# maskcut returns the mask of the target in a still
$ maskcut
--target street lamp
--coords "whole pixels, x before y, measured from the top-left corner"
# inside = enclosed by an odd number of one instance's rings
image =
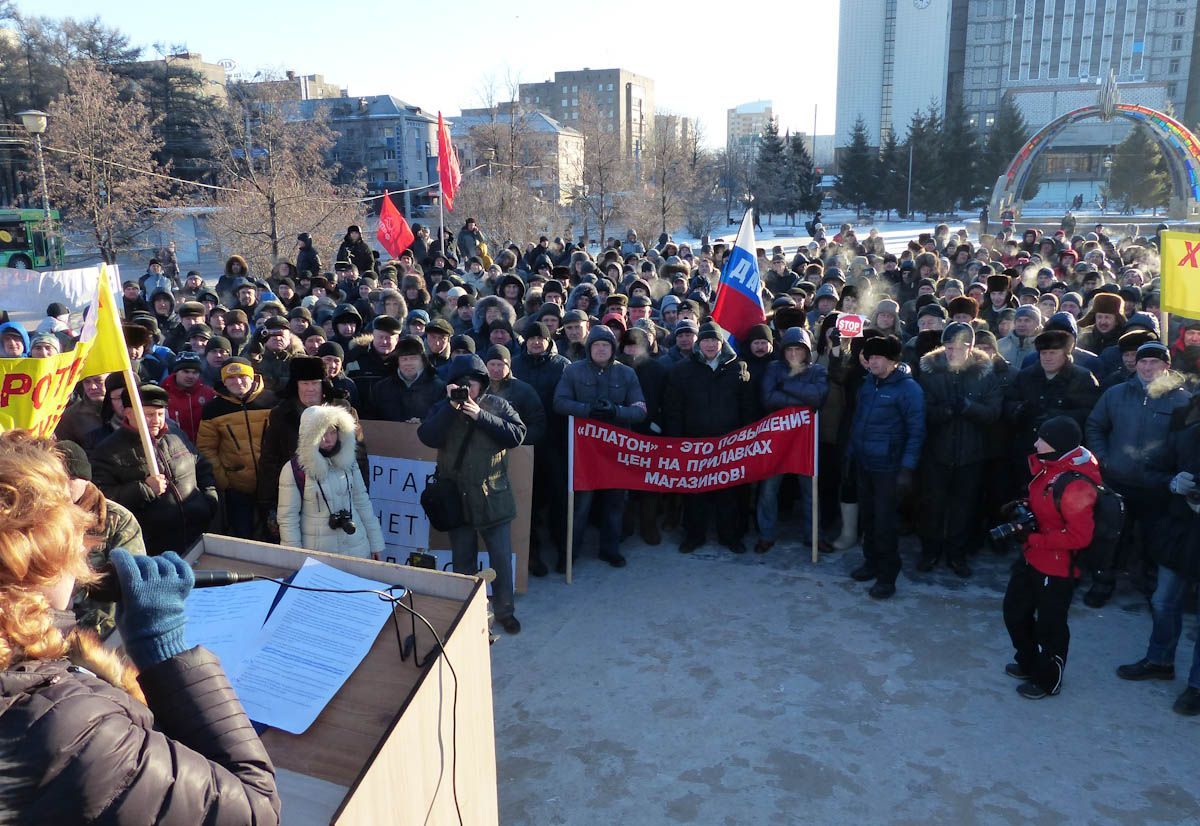
[[[1104,214],[1111,191],[1111,172],[1114,161],[1111,153],[1104,158],[1103,164],[1105,171],[1106,180],[1101,213]]]
[[[1071,177],[1073,172],[1073,168],[1067,165],[1066,172],[1067,179],[1066,184],[1066,193],[1065,198],[1067,209],[1071,208],[1073,203],[1071,197],[1070,189],[1071,187]]]
[[[48,191],[48,186],[41,141],[41,134],[46,131],[49,114],[40,110],[27,110],[18,113],[23,126],[27,132],[33,136],[38,164],[42,194],[47,250],[47,258],[53,262],[55,255],[55,249]]]

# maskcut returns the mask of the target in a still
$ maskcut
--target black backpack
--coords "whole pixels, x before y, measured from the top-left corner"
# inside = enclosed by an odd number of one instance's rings
[[[1090,545],[1072,554],[1072,574],[1081,577],[1083,568],[1093,571],[1106,567],[1107,561],[1115,558],[1115,552],[1121,536],[1125,519],[1125,502],[1122,496],[1110,488],[1095,482],[1087,476],[1077,471],[1064,471],[1052,481],[1051,488],[1055,508],[1061,515],[1061,500],[1066,487],[1075,480],[1085,481],[1095,488],[1097,496],[1093,511],[1094,531]]]

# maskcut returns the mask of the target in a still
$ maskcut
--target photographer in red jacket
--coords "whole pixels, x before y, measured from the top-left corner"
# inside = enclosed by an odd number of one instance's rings
[[[1098,485],[1102,484],[1099,467],[1091,453],[1081,446],[1082,434],[1076,420],[1060,415],[1043,422],[1029,460],[1032,479],[1027,503],[1014,503],[1011,527],[1024,536],[1023,558],[1016,563],[1003,602],[1004,620],[1016,652],[1015,661],[1006,667],[1006,673],[1022,681],[1016,690],[1022,696],[1032,700],[1054,695],[1060,691],[1069,645],[1068,612],[1079,573],[1077,556],[1091,543],[1094,531],[1094,511]],[[1086,478],[1075,478],[1061,485],[1060,503],[1055,502],[1055,480],[1070,472]]]

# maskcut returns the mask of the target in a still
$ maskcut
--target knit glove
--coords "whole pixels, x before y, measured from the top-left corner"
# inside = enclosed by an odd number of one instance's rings
[[[116,621],[129,658],[139,669],[144,670],[186,651],[184,628],[185,623],[184,602],[194,583],[194,575],[190,566],[173,551],[157,556],[134,556],[121,547],[111,552],[110,559],[120,583],[122,597],[119,603]]]

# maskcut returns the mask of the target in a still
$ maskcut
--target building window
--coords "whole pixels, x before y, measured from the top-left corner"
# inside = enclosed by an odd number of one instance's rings
[[[985,128],[990,128],[994,125],[995,119],[994,113],[987,113],[985,116]]]
[[[1182,47],[1182,37],[1178,35],[1172,36],[1171,47],[1171,51],[1179,51]]]
[[[1186,21],[1186,13],[1182,11],[1177,11],[1175,14],[1175,26],[1180,27],[1184,26]]]
[[[572,106],[578,106],[578,99],[576,98],[572,98],[571,103]]]
[[[569,105],[567,99],[562,99],[561,102],[561,106],[565,108]]]
[[[1168,64],[1168,74],[1177,74],[1180,70],[1180,63],[1179,59],[1171,59]]]
[[[614,89],[614,84],[610,83],[607,86],[607,91],[613,91]]]
[[[578,86],[576,85],[572,85],[571,90],[573,92],[578,92]]]
[[[562,92],[565,93],[569,92],[569,90],[568,86],[564,84],[562,87]]]
[[[1175,99],[1177,92],[1177,84],[1173,82],[1167,84],[1166,89],[1166,96],[1170,99]]]
[[[602,83],[598,83],[597,86],[597,90],[600,91],[604,91],[604,84]]]

